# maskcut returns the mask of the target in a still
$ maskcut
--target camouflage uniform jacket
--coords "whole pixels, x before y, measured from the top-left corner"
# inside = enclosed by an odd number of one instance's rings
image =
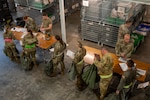
[[[53,58],[55,58],[57,63],[58,63],[58,62],[63,60],[63,55],[64,57],[63,53],[64,55],[64,51],[66,47],[66,45],[63,41],[63,45],[58,41],[57,41],[54,46],[54,53]]]
[[[37,31],[37,28],[35,22],[32,18],[28,17],[27,22],[26,20],[26,25],[25,25],[27,29],[31,29],[33,31]]]
[[[49,18],[47,19],[43,19],[42,24],[43,22],[43,28],[45,28],[49,27],[50,24],[52,24],[52,20]],[[52,33],[51,30],[46,30],[45,33],[51,34]]]
[[[122,24],[119,28],[118,39],[119,40],[124,38],[124,35],[128,33],[129,35],[129,29],[124,25],[126,24]]]
[[[123,74],[119,84],[117,88],[117,90],[121,91],[124,87],[124,86],[128,86],[129,85],[135,80],[136,76],[136,70],[134,69],[130,69],[126,71],[123,73]]]
[[[76,68],[78,73],[81,73],[84,66],[84,59],[83,61],[85,54],[86,56],[86,49],[82,47],[83,48],[80,48],[76,51],[75,56],[73,60],[74,64],[75,62]]]
[[[7,31],[7,34],[6,31],[3,35],[4,40],[7,39],[15,39],[15,38],[12,32],[11,31]],[[6,42],[5,40],[5,45],[12,46],[14,46],[15,45],[13,41],[11,42]]]
[[[32,39],[32,36],[30,34],[26,34],[28,35],[25,35],[22,41],[23,45],[24,48],[26,45],[33,45],[34,44],[35,46],[38,41],[36,37],[34,35]],[[31,49],[35,50],[35,47],[31,48]]]
[[[134,44],[132,40],[131,39],[129,43],[125,43],[123,39],[121,39],[121,40],[117,42],[115,49],[116,51],[116,55],[118,56],[122,56],[119,54],[124,53],[125,55],[125,57],[130,58],[134,48]]]
[[[94,62],[95,66],[98,68],[98,74],[101,75],[109,75],[113,73],[113,59],[111,55],[109,54],[111,53],[106,53],[108,54],[103,55],[100,61],[96,60]]]

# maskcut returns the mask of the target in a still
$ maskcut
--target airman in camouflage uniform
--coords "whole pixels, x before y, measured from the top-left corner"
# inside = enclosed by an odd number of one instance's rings
[[[126,100],[125,96],[126,98],[126,93],[128,93],[136,77],[136,71],[134,67],[134,62],[132,60],[128,60],[127,62],[128,70],[123,73],[122,77],[118,86],[117,89],[116,93],[120,95],[119,98],[120,96],[120,100]]]
[[[84,88],[84,83],[82,77],[82,75],[84,67],[84,57],[86,54],[86,50],[83,46],[82,48],[82,45],[79,41],[78,44],[78,49],[75,54],[75,56],[73,60],[74,63],[77,71],[77,83],[76,84],[78,89],[81,90]]]
[[[123,39],[125,34],[129,34],[130,33],[129,28],[131,26],[132,22],[130,21],[126,21],[126,23],[121,25],[119,28],[118,35],[118,41],[121,39]]]
[[[10,29],[10,26],[6,26],[6,31],[3,35],[3,36],[5,43],[4,52],[7,56],[11,58],[12,61],[15,56],[15,60],[18,60],[17,56],[18,54],[18,52],[15,45],[13,41],[13,39],[15,39],[14,35],[13,34]]]
[[[40,29],[40,31],[46,34],[46,40],[49,40],[50,38],[51,33],[52,35],[52,21],[45,12],[44,14],[43,12],[43,18],[42,23]]]
[[[116,43],[115,52],[116,50],[116,55],[121,57],[126,58],[124,59],[130,58],[134,48],[134,44],[132,40],[130,38],[130,34],[126,34],[124,37],[124,39],[122,39]]]
[[[49,76],[53,77],[57,75],[57,65],[60,64],[61,66],[61,74],[64,75],[65,66],[64,63],[64,50],[66,49],[66,45],[60,37],[61,36],[56,35],[55,38],[57,41],[54,45],[54,52],[52,61],[53,63],[53,71],[51,75]]]
[[[100,89],[100,100],[103,100],[105,95],[106,95],[107,89],[112,78],[113,72],[113,59],[109,52],[105,49],[107,48],[102,48],[101,52],[102,54],[101,60],[100,61],[96,58],[95,57],[94,63],[98,70],[98,73],[100,77],[100,81],[99,85]]]
[[[33,62],[35,67],[37,67],[35,53],[36,55],[36,45],[38,41],[36,37],[33,35],[31,30],[28,30],[28,34],[24,36],[24,37],[22,41],[23,45],[22,44],[23,48],[23,52],[26,56],[26,57],[30,58]]]
[[[28,16],[24,16],[24,18],[23,18],[25,22],[25,28],[32,30],[33,32],[37,32],[37,27],[35,22],[32,18]]]

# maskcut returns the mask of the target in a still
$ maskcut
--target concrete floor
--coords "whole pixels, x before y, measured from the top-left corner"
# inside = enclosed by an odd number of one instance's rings
[[[41,60],[42,56],[38,51],[36,57],[37,55],[38,68],[34,68],[33,70],[28,72],[24,71],[21,67],[21,64],[10,61],[10,59],[4,55],[3,50],[4,44],[2,36],[3,32],[1,30],[0,35],[0,42],[1,40],[0,49],[0,100],[97,100],[97,98],[95,94],[88,88],[85,90],[81,92],[77,90],[76,89],[75,85],[75,81],[69,81],[66,73],[64,76],[58,75],[57,77],[51,78],[46,76],[43,70],[44,70],[44,66],[45,64],[42,59]],[[81,42],[81,36],[79,32],[78,34],[78,27],[80,24],[80,12],[77,12],[67,17],[66,16],[67,42],[69,45],[67,48],[73,51],[77,51],[74,47],[74,46],[77,42],[79,39]],[[133,56],[134,59],[140,60],[145,62],[150,63],[150,52],[149,54],[150,47],[148,43],[150,43],[150,35],[148,35],[145,39],[144,43],[139,47]],[[26,15],[29,15],[35,19],[37,24],[40,25],[41,23],[41,13],[38,11],[33,9],[29,10],[26,8],[18,7],[17,9],[17,13],[12,14],[14,18]],[[61,34],[60,27],[60,23],[57,23],[53,25],[53,31],[54,35],[57,34]],[[95,43],[87,41],[82,41],[83,43],[85,45],[93,47],[98,49],[101,47],[96,43]],[[71,64],[71,59],[69,59],[66,55],[65,57],[65,62],[66,68],[65,72],[67,73],[67,71]],[[22,49],[19,44],[18,41],[15,41],[20,52],[21,52]],[[115,53],[114,48],[109,47],[110,52]],[[144,95],[139,96],[141,97],[140,99],[135,96],[133,100],[140,100]],[[147,80],[150,80],[149,76],[148,78],[147,76]]]

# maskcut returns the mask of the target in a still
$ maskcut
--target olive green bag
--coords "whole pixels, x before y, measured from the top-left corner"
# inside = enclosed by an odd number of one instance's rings
[[[74,63],[72,61],[72,64],[69,70],[68,71],[68,76],[69,80],[75,80],[77,73],[76,68]]]

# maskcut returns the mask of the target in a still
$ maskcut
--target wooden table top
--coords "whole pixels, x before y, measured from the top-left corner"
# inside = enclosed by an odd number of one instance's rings
[[[44,38],[42,37],[46,36],[42,33],[40,32],[37,32],[37,36],[38,42],[39,43],[38,46],[43,49],[47,49],[53,45],[56,41],[55,37],[53,36],[50,37],[50,40],[44,40]],[[14,35],[17,40],[22,40],[22,38],[21,38],[25,33],[22,32],[12,31]]]
[[[89,64],[92,64],[94,60],[94,53],[99,54],[101,57],[101,51],[97,49],[91,47],[85,46],[84,47],[87,51],[87,53],[85,57],[84,56],[84,61]],[[144,82],[147,74],[148,69],[149,71],[150,64],[146,63],[136,60],[133,61],[136,63],[136,68],[139,68],[143,70],[146,70],[146,74],[136,79],[143,82]],[[114,73],[117,73],[121,75],[123,74],[123,72],[120,66],[119,65],[120,61],[118,61],[118,58],[115,54],[111,53],[112,56],[114,61],[114,68],[113,69]]]

